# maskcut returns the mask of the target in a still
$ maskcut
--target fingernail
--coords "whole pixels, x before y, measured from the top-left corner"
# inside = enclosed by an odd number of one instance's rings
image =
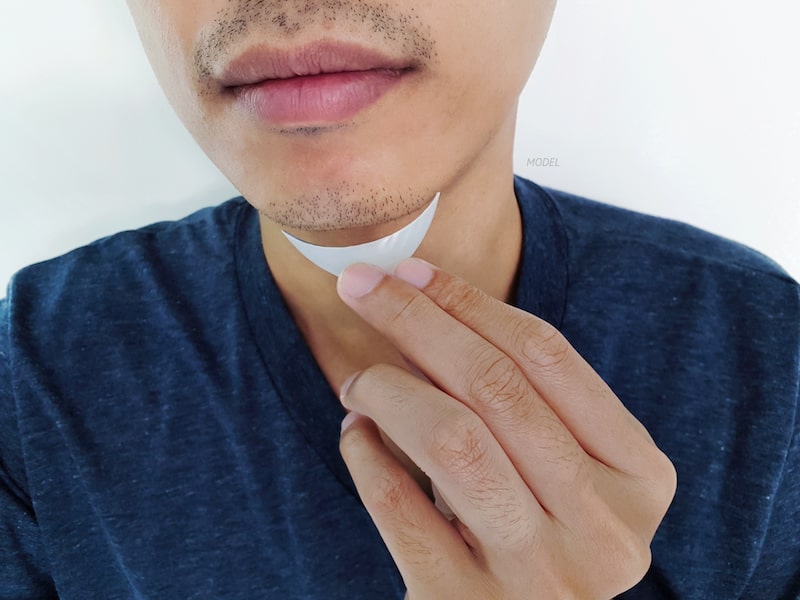
[[[347,378],[347,379],[342,385],[340,389],[339,395],[340,401],[345,407],[345,398],[349,390],[353,383],[357,378],[360,374],[360,371],[357,371]]]
[[[385,272],[376,266],[360,263],[347,267],[341,274],[338,279],[337,286],[339,293],[354,299],[360,298],[371,292],[385,276]]]
[[[412,258],[403,261],[396,266],[394,272],[395,276],[419,289],[424,289],[430,282],[433,277],[434,273],[433,267],[428,263],[420,259]]]
[[[341,426],[341,433],[343,433],[357,420],[362,417],[362,415],[351,410],[345,417],[342,421]]]

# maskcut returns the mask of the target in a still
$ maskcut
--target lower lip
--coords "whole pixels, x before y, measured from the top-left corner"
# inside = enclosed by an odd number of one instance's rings
[[[321,125],[335,123],[350,119],[363,110],[375,103],[400,81],[407,70],[376,69],[365,71],[335,73],[268,81],[238,88],[238,100],[254,117],[273,125],[284,126]]]

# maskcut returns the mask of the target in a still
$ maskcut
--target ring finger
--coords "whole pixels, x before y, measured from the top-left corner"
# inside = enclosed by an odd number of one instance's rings
[[[546,520],[546,515],[504,451],[482,420],[470,409],[441,391],[401,369],[386,365],[377,365],[361,373],[344,392],[342,400],[345,406],[369,417],[431,478],[457,517],[481,543],[481,550],[492,554],[498,550],[518,549],[529,545],[537,530]]]

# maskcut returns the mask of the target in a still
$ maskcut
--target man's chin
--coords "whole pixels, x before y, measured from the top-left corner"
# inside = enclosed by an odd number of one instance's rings
[[[290,198],[268,202],[258,208],[262,217],[270,221],[288,233],[306,242],[326,246],[343,246],[364,243],[390,235],[413,221],[430,203],[434,194],[428,195],[405,193],[388,194],[382,189],[382,193],[365,191],[363,195],[347,195],[340,192],[333,193],[309,192]]]

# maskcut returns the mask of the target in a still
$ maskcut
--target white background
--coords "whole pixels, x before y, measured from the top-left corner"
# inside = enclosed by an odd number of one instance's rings
[[[515,158],[517,172],[541,183],[638,210],[683,220],[753,246],[775,258],[795,277],[800,277],[800,67],[799,4],[785,1],[675,0],[668,2],[561,0],[541,59],[523,97]],[[110,233],[167,218],[179,218],[196,207],[217,203],[237,193],[195,146],[163,98],[150,71],[122,0],[1,0],[0,15],[0,291],[14,270]],[[526,166],[529,158],[557,157],[559,167],[535,168]]]

